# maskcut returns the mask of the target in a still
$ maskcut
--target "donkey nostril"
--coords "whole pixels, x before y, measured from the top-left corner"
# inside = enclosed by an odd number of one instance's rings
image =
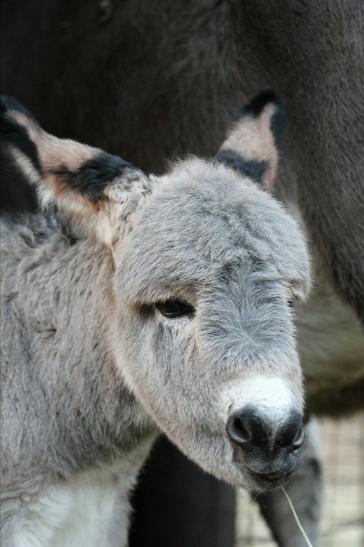
[[[296,411],[292,412],[288,419],[281,427],[277,434],[276,442],[280,447],[284,448],[290,452],[297,451],[303,444],[305,435],[302,416]]]
[[[250,441],[251,437],[251,433],[247,427],[242,422],[238,417],[235,417],[232,424],[232,427],[234,431],[236,436],[244,442]]]
[[[233,415],[228,419],[227,428],[227,432],[230,439],[232,441],[236,444],[240,445],[244,445],[250,442],[252,437],[251,432],[247,426],[243,421],[239,415]]]
[[[258,411],[253,407],[247,406],[231,414],[227,423],[226,430],[230,440],[233,444],[243,449],[247,454],[253,449],[258,449],[265,453],[268,458],[274,457],[276,449],[282,450],[287,455],[296,451],[300,448],[304,440],[304,433],[303,420],[301,414],[296,411],[291,411],[285,421],[280,423],[279,428],[268,415],[260,415]]]
[[[292,444],[291,451],[295,451],[299,449],[302,445],[304,441],[305,435],[305,431],[303,427],[297,432]]]

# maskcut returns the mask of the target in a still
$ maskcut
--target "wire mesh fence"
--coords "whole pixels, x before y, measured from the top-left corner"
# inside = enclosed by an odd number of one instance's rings
[[[323,547],[364,547],[364,414],[359,414],[354,419],[337,421],[325,420],[320,423],[320,434],[324,464],[324,492],[321,541]],[[276,547],[256,505],[252,503],[247,492],[239,491],[238,497],[236,547]]]

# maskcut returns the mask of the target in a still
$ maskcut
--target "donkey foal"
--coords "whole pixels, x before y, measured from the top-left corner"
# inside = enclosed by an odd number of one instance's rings
[[[275,486],[295,469],[302,440],[302,383],[295,345],[291,301],[304,298],[309,286],[309,266],[304,240],[294,220],[266,190],[272,187],[278,165],[277,130],[282,113],[278,99],[266,93],[247,105],[214,159],[209,161],[193,158],[177,163],[164,177],[149,176],[118,157],[78,143],[48,135],[22,106],[6,97],[1,101],[0,124],[1,142],[37,190],[48,214],[2,220],[2,354],[2,545],[8,547],[49,546],[86,547],[126,546],[129,508],[128,494],[155,438],[161,430],[187,455],[207,471],[232,484],[263,491]]]

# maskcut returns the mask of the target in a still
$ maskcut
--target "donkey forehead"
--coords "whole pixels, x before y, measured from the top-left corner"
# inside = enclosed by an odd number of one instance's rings
[[[117,255],[117,267],[123,291],[136,298],[148,288],[152,300],[152,292],[162,289],[172,293],[178,288],[189,290],[196,284],[209,282],[214,283],[223,270],[246,267],[253,262],[263,270],[269,270],[272,276],[298,280],[308,275],[308,266],[304,241],[294,221],[282,208],[275,199],[259,189],[248,179],[244,179],[226,167],[197,160],[193,160],[177,166],[172,173],[159,179],[157,187],[136,219],[133,230],[122,244]]]

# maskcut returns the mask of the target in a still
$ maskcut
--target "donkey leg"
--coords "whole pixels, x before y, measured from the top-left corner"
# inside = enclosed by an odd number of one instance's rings
[[[314,546],[319,547],[319,542],[322,484],[322,467],[317,427],[316,422],[311,420],[306,427],[306,439],[304,452],[302,456],[302,462],[299,468],[287,485],[286,489],[291,499],[303,527]],[[266,521],[279,547],[307,547],[307,544],[298,528],[290,509],[286,498],[281,490],[260,495],[256,498],[262,515]]]
[[[129,547],[200,547],[233,547],[234,541],[235,493],[233,488],[205,473],[183,455],[168,441],[163,436],[156,444],[139,480],[132,502],[134,512],[130,530]]]

